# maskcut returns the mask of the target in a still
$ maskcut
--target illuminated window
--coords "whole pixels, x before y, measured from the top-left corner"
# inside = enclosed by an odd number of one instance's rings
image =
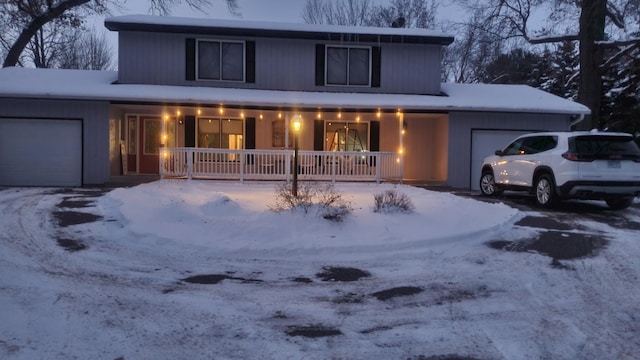
[[[326,124],[325,149],[328,151],[368,151],[369,124],[365,122],[352,123],[346,122],[329,122]]]
[[[198,118],[198,147],[224,149],[241,149],[244,147],[243,140],[243,121],[238,119],[208,118]]]

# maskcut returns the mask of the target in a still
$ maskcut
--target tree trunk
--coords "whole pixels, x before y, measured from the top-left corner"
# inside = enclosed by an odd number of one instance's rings
[[[2,67],[7,67],[14,66],[18,63],[20,56],[35,34],[46,24],[62,15],[65,11],[85,4],[92,0],[68,0],[61,2],[58,6],[47,9],[49,10],[42,14],[32,14],[33,17],[30,23],[23,29],[18,37],[9,50]]]
[[[594,128],[598,128],[601,121],[600,117],[600,113],[602,94],[602,73],[600,67],[603,60],[603,48],[595,43],[604,39],[605,21],[607,0],[582,0],[581,9],[579,38],[580,42],[580,83],[578,95],[578,101],[591,109],[591,116],[588,116],[583,122],[578,124],[577,128],[583,130],[589,130]]]

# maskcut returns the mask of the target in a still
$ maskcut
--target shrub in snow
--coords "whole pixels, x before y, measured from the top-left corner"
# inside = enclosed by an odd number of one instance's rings
[[[412,213],[415,208],[410,198],[406,194],[398,192],[394,190],[386,190],[386,191],[374,195],[374,206],[373,211],[377,213]]]
[[[336,190],[332,183],[304,182],[298,182],[298,195],[293,197],[292,190],[292,184],[281,184],[276,189],[276,196],[275,203],[269,207],[270,210],[278,213],[286,210],[293,211],[301,211],[306,214],[310,212],[315,211],[317,215],[328,220],[336,221],[340,222],[352,212],[351,203],[344,199],[342,194]]]

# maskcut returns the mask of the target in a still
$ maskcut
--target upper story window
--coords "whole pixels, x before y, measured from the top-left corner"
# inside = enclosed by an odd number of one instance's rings
[[[244,42],[215,41],[202,40],[197,41],[197,79],[203,80],[244,81],[244,53]]]
[[[371,66],[371,49],[362,47],[347,47],[327,46],[326,51],[326,84],[329,85],[369,86],[370,86]]]
[[[372,87],[380,87],[381,59],[381,54],[380,47],[374,46],[345,46],[318,44],[316,46],[316,85],[321,86],[349,86]]]
[[[186,80],[208,80],[253,83],[255,82],[255,41],[243,41],[211,40],[186,38]]]

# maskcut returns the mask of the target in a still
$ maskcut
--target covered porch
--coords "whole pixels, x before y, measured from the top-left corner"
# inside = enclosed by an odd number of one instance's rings
[[[446,159],[447,117],[443,114],[423,112],[406,113],[397,108],[284,108],[269,106],[260,107],[244,105],[184,105],[111,103],[111,123],[112,175],[158,175],[162,178],[179,178],[290,181],[295,173],[301,180],[338,181],[388,181],[417,180],[446,181]],[[293,122],[296,118],[300,122],[298,131],[294,131]],[[297,165],[294,154],[296,146],[298,150]]]

